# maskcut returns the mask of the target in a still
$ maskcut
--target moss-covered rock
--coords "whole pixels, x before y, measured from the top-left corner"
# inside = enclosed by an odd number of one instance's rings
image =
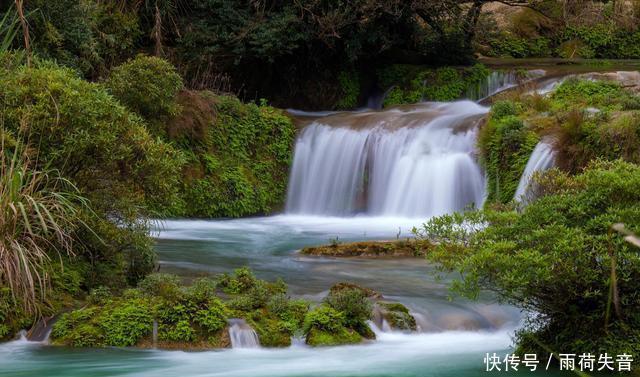
[[[410,313],[408,309],[403,304],[392,302],[377,302],[377,308],[382,318],[387,321],[390,327],[395,330],[408,331],[417,331],[417,325],[414,317]]]
[[[302,254],[309,255],[339,257],[354,257],[377,258],[403,258],[422,257],[429,247],[425,241],[418,242],[414,240],[397,240],[393,241],[366,241],[347,243],[336,243],[318,246],[306,247],[301,250]]]
[[[306,338],[306,344],[316,347],[327,346],[334,346],[350,344],[356,344],[362,342],[362,336],[355,331],[342,327],[332,332],[330,332],[317,329],[311,329]]]

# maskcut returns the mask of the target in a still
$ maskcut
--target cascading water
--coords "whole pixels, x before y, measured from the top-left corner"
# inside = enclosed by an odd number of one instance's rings
[[[379,112],[343,113],[321,118],[305,128],[297,141],[287,201],[287,213],[323,215],[351,215],[357,213],[380,216],[427,217],[462,210],[472,205],[481,206],[484,199],[484,176],[474,157],[477,124],[488,109],[470,101],[449,103],[430,103]]]
[[[257,334],[254,329],[249,326],[244,320],[240,319],[230,319],[229,322],[230,326],[229,329],[229,334],[232,348],[259,348],[260,346],[259,339]]]
[[[547,170],[553,167],[555,163],[555,154],[550,144],[544,141],[540,141],[535,147],[528,161],[520,180],[514,196],[515,200],[519,201],[526,197],[527,190],[535,173]]]
[[[545,74],[545,70],[530,70],[523,74],[512,70],[497,70],[490,73],[483,82],[475,86],[468,88],[466,94],[466,98],[473,100],[481,100],[503,91],[517,86],[530,80],[541,77]]]

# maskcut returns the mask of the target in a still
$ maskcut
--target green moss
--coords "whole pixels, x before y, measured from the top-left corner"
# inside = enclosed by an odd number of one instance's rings
[[[395,303],[379,302],[378,304],[381,308],[383,317],[389,324],[394,329],[409,331],[416,331],[417,325],[414,317],[410,313],[408,309],[403,305],[399,303]]]
[[[490,73],[486,67],[480,64],[465,68],[459,68],[445,67],[433,69],[416,66],[393,65],[378,71],[378,83],[384,88],[394,87],[387,94],[384,103],[385,107],[402,104],[419,102],[423,100],[436,101],[450,101],[462,98],[466,94],[467,90],[480,84]]]
[[[362,342],[362,337],[355,331],[343,327],[331,332],[325,331],[318,329],[313,329],[307,334],[306,341],[307,344],[315,347],[326,346],[334,346],[350,344],[356,344]]]

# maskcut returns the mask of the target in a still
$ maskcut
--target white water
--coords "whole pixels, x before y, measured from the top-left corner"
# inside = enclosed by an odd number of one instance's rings
[[[535,147],[528,161],[520,180],[513,199],[520,201],[526,198],[527,191],[530,186],[533,177],[536,172],[541,172],[549,169],[553,167],[555,163],[555,154],[550,144],[541,140]]]
[[[243,319],[230,319],[229,322],[230,323],[229,332],[232,348],[259,348],[260,346],[259,339],[257,334],[254,329],[249,326]]]
[[[475,87],[469,88],[466,93],[466,98],[474,100],[481,100],[534,79],[544,76],[546,73],[544,70],[539,69],[527,71],[524,76],[513,70],[498,70],[491,72],[481,84]]]
[[[321,118],[305,128],[297,141],[291,175],[286,209],[288,213],[343,216],[358,213],[379,216],[414,217],[429,217],[462,210],[470,206],[481,207],[485,194],[483,174],[475,159],[474,153],[478,119],[489,110],[470,101],[447,103],[436,103],[418,105],[407,110],[395,109],[375,113],[369,112],[342,114]]]

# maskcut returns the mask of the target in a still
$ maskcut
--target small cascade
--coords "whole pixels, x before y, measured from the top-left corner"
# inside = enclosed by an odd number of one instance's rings
[[[260,346],[259,339],[257,334],[254,329],[249,326],[243,319],[231,319],[228,321],[230,325],[229,330],[228,329],[231,342],[232,348],[259,348]]]
[[[362,213],[379,216],[427,217],[463,210],[471,206],[481,207],[484,199],[484,176],[475,159],[475,143],[478,123],[488,110],[470,100],[448,103],[430,103],[377,112],[343,113],[325,117],[315,121],[303,130],[296,144],[286,205],[287,213],[342,216]]]
[[[27,342],[28,340],[28,334],[27,330],[23,329],[22,329],[17,333],[16,338],[16,340],[23,342]]]
[[[468,88],[466,94],[466,98],[478,101],[486,98],[503,91],[517,86],[525,82],[544,76],[547,73],[543,70],[531,70],[524,73],[511,70],[497,70],[490,73],[483,82],[475,86]]]
[[[154,348],[157,348],[158,338],[158,324],[157,320],[154,319],[153,323],[152,336],[152,343]]]
[[[529,159],[519,182],[514,198],[516,201],[520,201],[526,198],[527,191],[531,183],[532,178],[536,172],[541,172],[552,168],[555,164],[555,153],[550,144],[544,141],[540,141],[535,147]]]

